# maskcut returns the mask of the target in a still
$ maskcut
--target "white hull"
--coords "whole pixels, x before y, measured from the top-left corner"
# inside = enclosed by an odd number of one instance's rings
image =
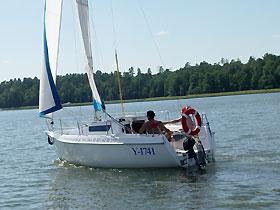
[[[196,162],[194,158],[188,158],[188,154],[181,150],[183,152],[177,152],[175,146],[168,142],[164,135],[145,135],[133,134],[107,135],[106,134],[100,135],[89,135],[61,134],[49,131],[48,135],[52,142],[58,156],[61,160],[65,160],[70,163],[92,167],[113,168],[153,168],[176,167],[187,167],[196,165]],[[207,148],[205,150],[208,160],[212,161],[214,152]],[[195,151],[197,153],[196,148]]]
[[[167,150],[163,143],[161,144],[105,144],[87,144],[67,143],[57,140],[54,145],[57,153],[60,159],[76,164],[89,166],[94,167],[117,168],[134,168],[157,167],[177,167],[178,165],[176,160]],[[151,150],[147,153],[147,150]]]
[[[68,141],[70,137],[71,141],[80,137],[73,135],[61,135],[60,137],[54,138],[54,147],[60,159],[76,164],[94,167],[117,168],[135,168],[158,167],[178,167],[179,164],[177,159],[175,150],[167,151],[172,147],[163,141],[162,136],[154,137],[145,137],[148,139],[142,143],[138,143],[116,142],[113,143],[87,142]],[[156,139],[152,143],[148,141],[152,138]],[[87,136],[87,140],[91,138],[91,136]],[[129,141],[129,138],[124,140]]]

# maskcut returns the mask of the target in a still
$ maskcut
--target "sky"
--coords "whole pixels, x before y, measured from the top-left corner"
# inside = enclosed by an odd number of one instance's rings
[[[145,0],[90,0],[92,31],[94,70],[100,70],[104,72],[111,72],[115,70],[114,52],[117,48],[121,72],[128,71],[129,67],[139,68],[145,73],[150,66],[153,73],[157,73],[159,66],[175,70],[183,66],[188,62],[194,65],[203,61],[210,63],[218,63],[223,57],[229,60],[238,58],[243,62],[247,62],[250,56],[261,58],[265,53],[280,54],[280,0]],[[0,8],[0,82],[8,79],[40,76],[42,51],[43,13],[44,0],[20,0],[6,1],[2,0]],[[64,0],[58,67],[58,74],[63,75],[67,73],[83,73],[83,68],[80,46],[80,37],[73,0]]]

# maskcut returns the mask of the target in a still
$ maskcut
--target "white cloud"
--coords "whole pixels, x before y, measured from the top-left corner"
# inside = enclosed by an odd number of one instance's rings
[[[168,31],[161,31],[157,33],[157,35],[162,37],[163,36],[167,36],[169,34]]]
[[[10,62],[8,60],[4,60],[3,59],[2,64],[8,64]]]
[[[280,39],[280,34],[274,34],[271,36],[275,39]]]

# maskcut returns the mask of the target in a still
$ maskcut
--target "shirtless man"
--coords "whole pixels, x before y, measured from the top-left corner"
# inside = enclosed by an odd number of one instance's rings
[[[164,126],[164,124],[160,121],[158,121],[154,119],[155,115],[155,113],[151,110],[147,112],[147,115],[148,121],[145,122],[142,126],[139,131],[140,134],[143,134],[145,132],[149,134],[159,134],[163,132],[165,132],[166,138],[167,136],[168,141],[172,141],[172,132]]]

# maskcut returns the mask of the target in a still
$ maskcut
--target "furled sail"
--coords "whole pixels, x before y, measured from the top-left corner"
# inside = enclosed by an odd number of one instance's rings
[[[89,9],[88,0],[76,0],[78,11],[79,21],[81,30],[84,49],[87,64],[86,65],[86,71],[91,89],[92,91],[93,103],[95,111],[101,111],[102,109],[102,105],[98,91],[95,84],[93,73],[93,61],[92,56],[91,41],[89,23]]]
[[[91,90],[92,92],[93,104],[95,111],[101,111],[102,109],[102,105],[99,94],[94,81],[93,72],[93,62],[92,57],[91,44],[90,39],[91,39],[90,35],[89,20],[89,9],[88,0],[76,0],[77,4],[79,17],[80,25],[84,47],[84,50],[87,64],[86,65],[86,71]]]
[[[40,81],[39,109],[40,115],[41,116],[54,112],[62,108],[56,87],[55,83],[57,71],[57,63],[59,43],[60,29],[61,20],[62,4],[62,0],[46,0],[44,10],[44,21],[43,44],[43,56],[42,69]]]

